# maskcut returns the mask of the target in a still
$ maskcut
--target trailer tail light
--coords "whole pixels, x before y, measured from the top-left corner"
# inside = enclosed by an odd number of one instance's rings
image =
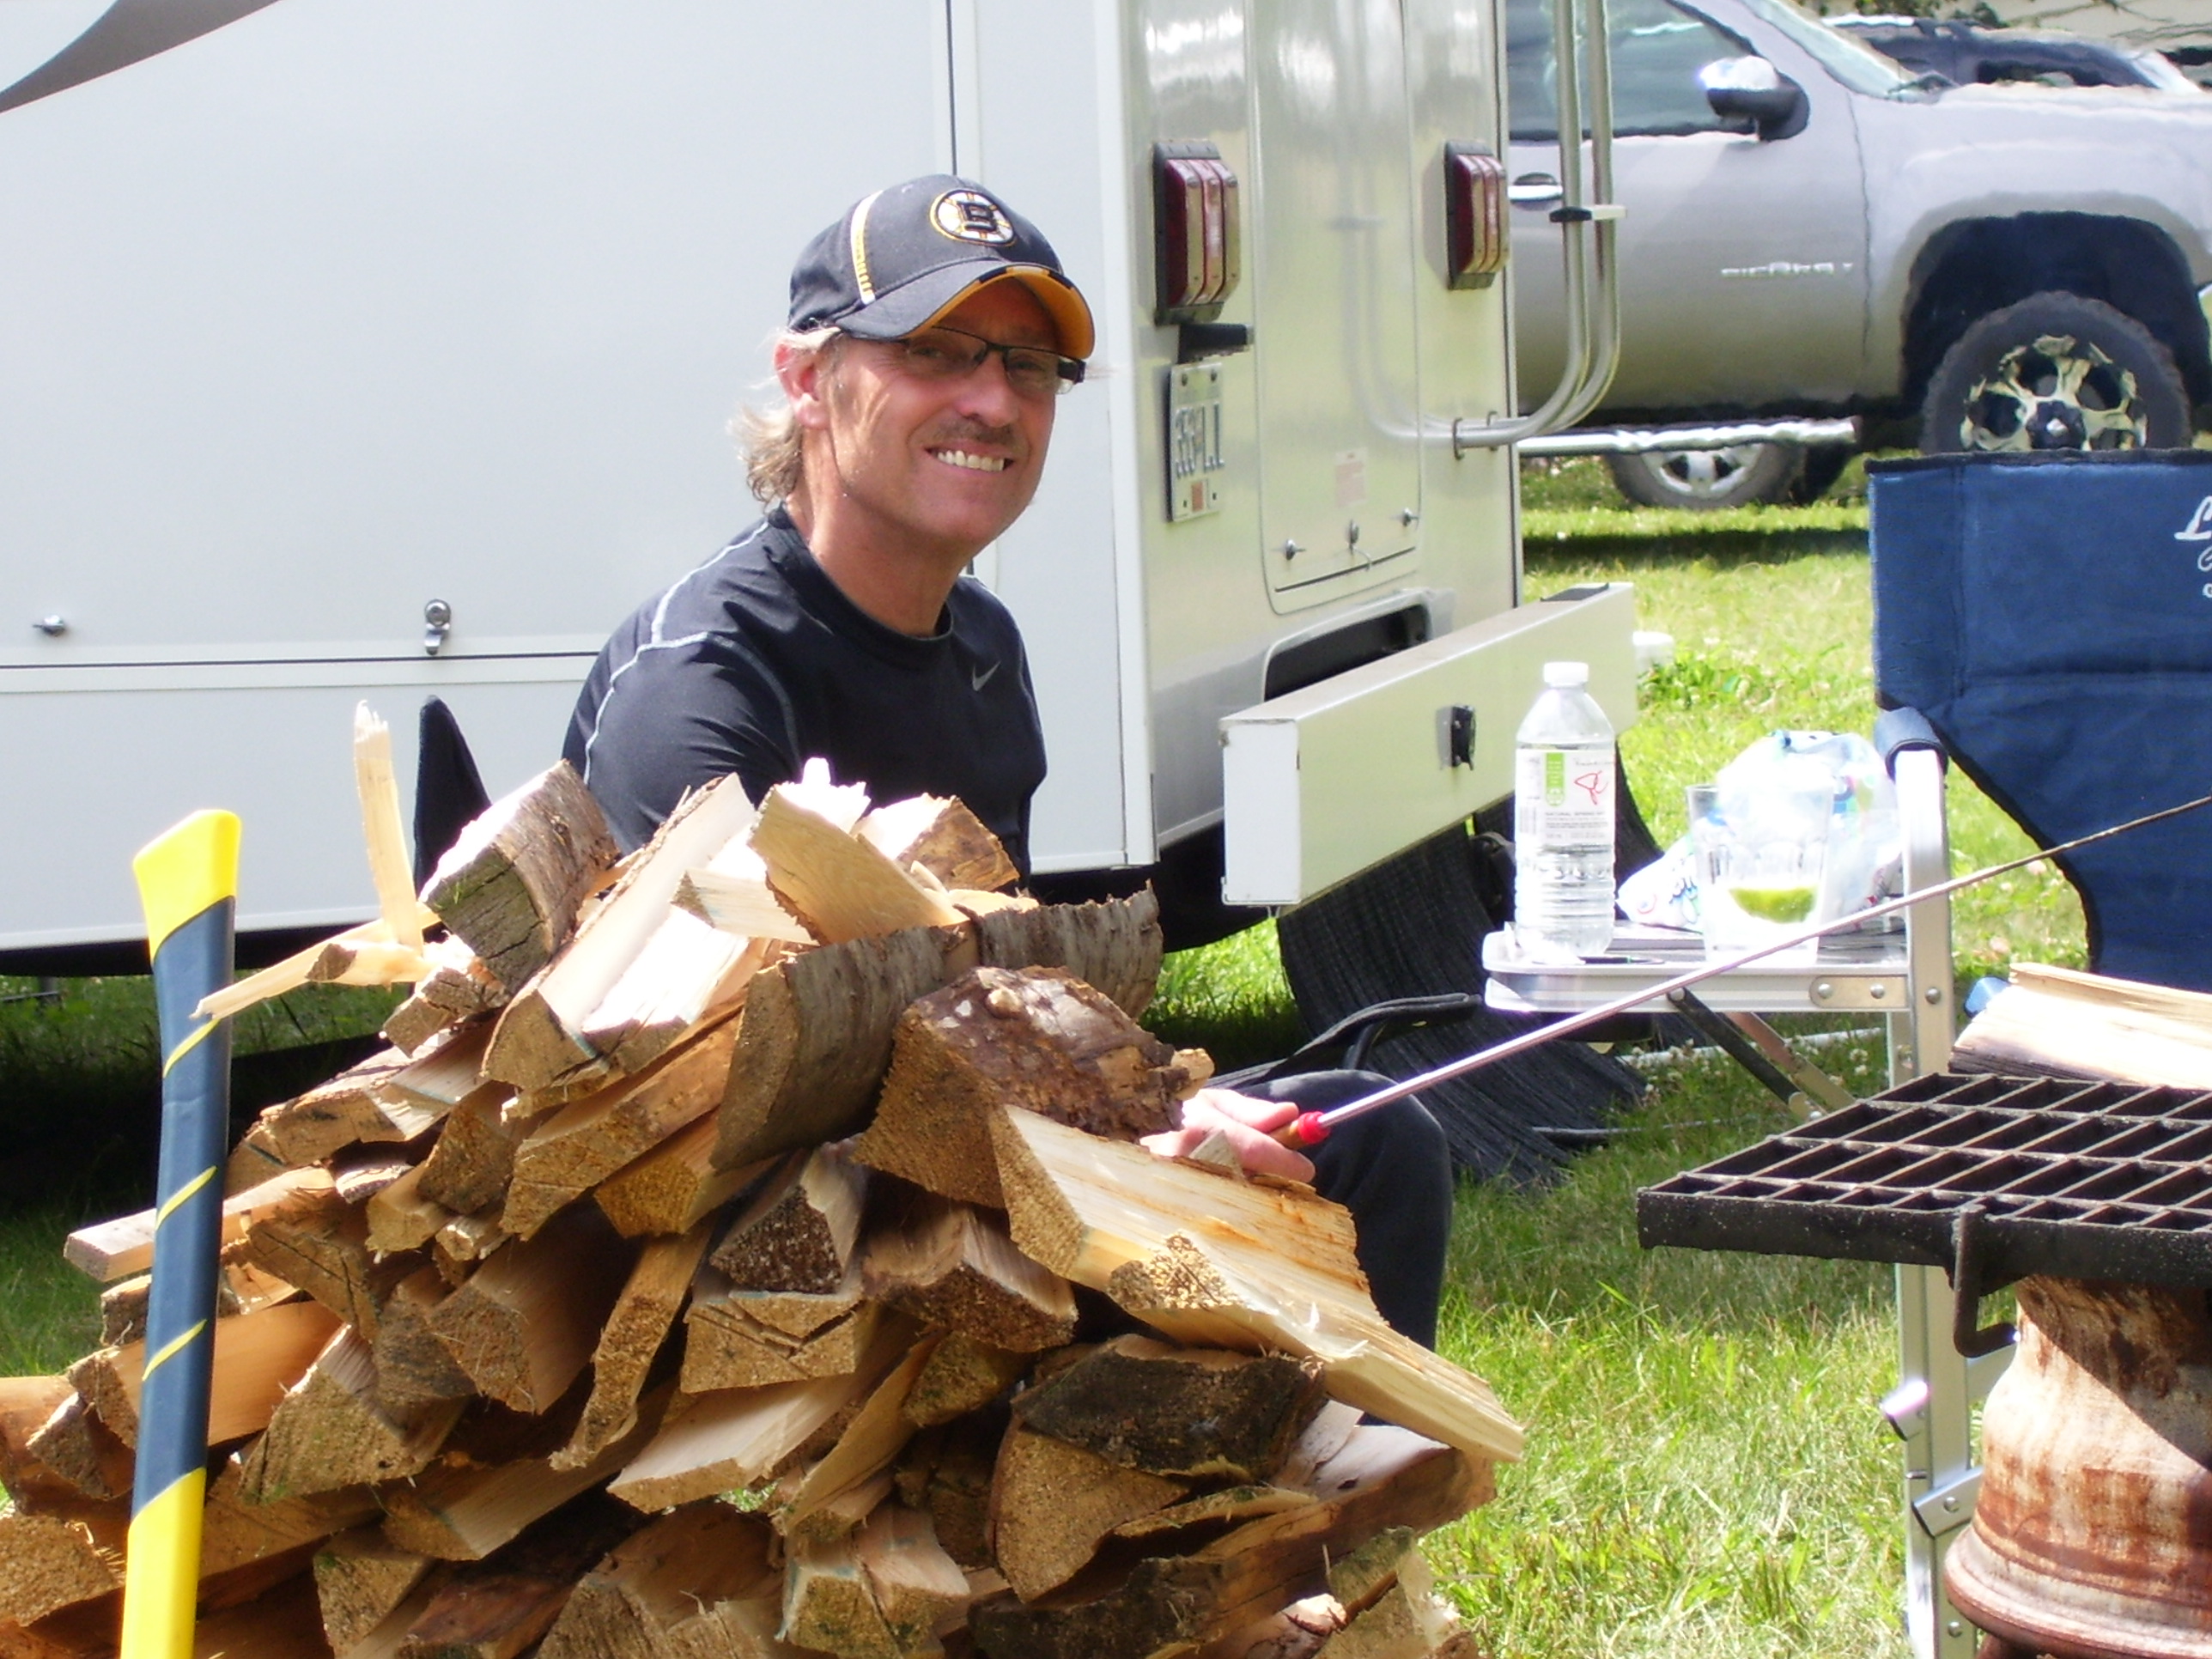
[[[1156,320],[1163,325],[1212,320],[1240,280],[1239,183],[1211,142],[1158,143],[1154,152],[1156,262]]]
[[[1488,287],[1504,265],[1506,252],[1505,173],[1502,161],[1484,146],[1451,142],[1445,146],[1443,162],[1448,285],[1454,289]]]

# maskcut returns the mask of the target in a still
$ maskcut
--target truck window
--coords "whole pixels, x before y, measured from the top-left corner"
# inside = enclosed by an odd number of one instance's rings
[[[1710,107],[1697,79],[1698,70],[1711,61],[1745,55],[1750,48],[1708,21],[1662,0],[1609,0],[1608,17],[1614,130],[1617,136],[1680,134],[1718,129],[1724,125]],[[1549,0],[1510,0],[1508,9],[1508,104],[1511,136],[1517,142],[1553,141],[1557,137],[1556,78]]]

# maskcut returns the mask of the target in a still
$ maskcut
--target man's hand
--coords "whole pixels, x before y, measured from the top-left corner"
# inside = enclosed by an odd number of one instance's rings
[[[1158,1155],[1171,1158],[1187,1156],[1217,1130],[1227,1139],[1243,1165],[1248,1170],[1310,1183],[1316,1173],[1310,1159],[1275,1141],[1271,1134],[1298,1116],[1296,1104],[1263,1101],[1224,1089],[1203,1088],[1182,1104],[1182,1128],[1144,1137],[1142,1144]]]

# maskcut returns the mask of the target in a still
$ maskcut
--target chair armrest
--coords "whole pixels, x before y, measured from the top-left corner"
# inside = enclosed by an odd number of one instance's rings
[[[1879,711],[1875,724],[1874,742],[1893,778],[1896,775],[1897,756],[1906,750],[1923,748],[1936,753],[1946,771],[1949,759],[1942,741],[1924,715],[1914,708],[1900,708]]]

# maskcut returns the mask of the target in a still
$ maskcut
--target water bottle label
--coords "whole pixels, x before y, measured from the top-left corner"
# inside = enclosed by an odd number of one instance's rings
[[[1609,744],[1572,748],[1524,748],[1516,755],[1516,841],[1534,847],[1611,843],[1614,826],[1613,791],[1615,776],[1613,752]]]

